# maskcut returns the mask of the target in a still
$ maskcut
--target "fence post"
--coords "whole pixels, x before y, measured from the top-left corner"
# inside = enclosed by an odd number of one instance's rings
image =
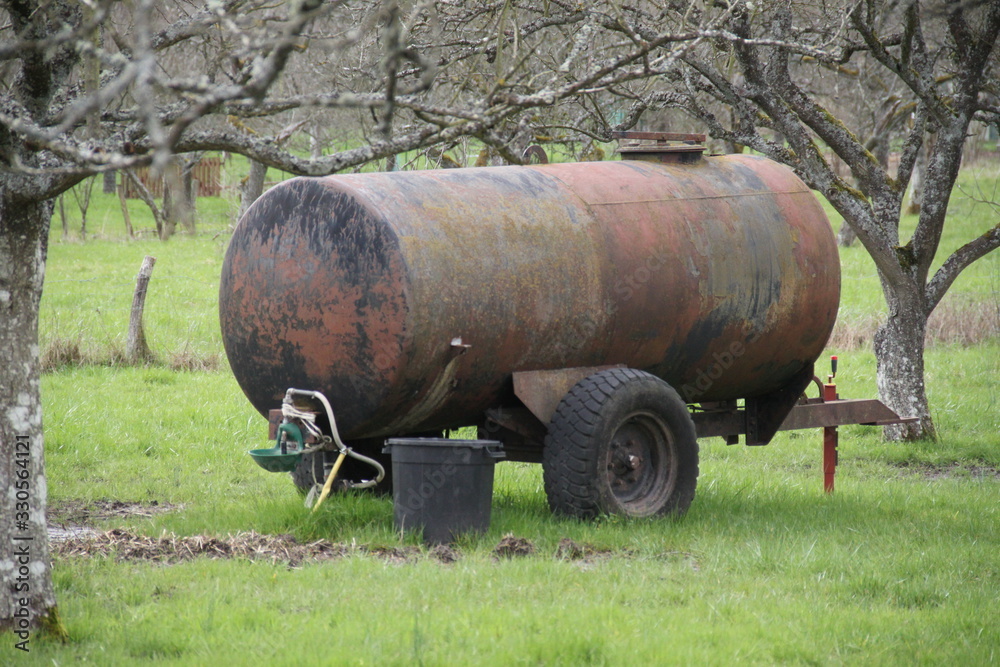
[[[143,324],[143,313],[147,288],[156,259],[151,256],[146,256],[137,275],[136,284],[131,311],[126,346],[126,358],[131,363],[150,360],[153,356],[147,344]]]

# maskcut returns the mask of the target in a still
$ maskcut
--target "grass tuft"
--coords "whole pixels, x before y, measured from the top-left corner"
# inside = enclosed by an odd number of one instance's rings
[[[167,365],[171,370],[189,372],[213,372],[219,370],[222,366],[221,356],[218,353],[198,354],[186,349],[179,352],[171,353],[168,358]]]
[[[148,365],[156,363],[156,356],[134,364],[127,359],[122,343],[113,340],[103,345],[88,344],[82,337],[82,333],[75,336],[57,336],[45,342],[40,357],[40,366],[43,373],[56,371],[66,368],[86,366],[104,366],[109,367],[127,365]]]
[[[56,337],[47,343],[40,356],[40,364],[42,373],[54,371],[66,367],[74,367],[84,365],[89,362],[82,351],[80,341],[76,339],[64,337]]]

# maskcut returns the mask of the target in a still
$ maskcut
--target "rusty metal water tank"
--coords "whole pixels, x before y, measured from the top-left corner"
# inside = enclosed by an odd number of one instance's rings
[[[315,388],[329,396],[345,439],[397,435],[476,423],[486,408],[513,402],[513,372],[620,364],[659,375],[691,403],[759,396],[780,388],[819,356],[834,325],[839,301],[839,260],[830,224],[813,194],[788,168],[758,156],[697,156],[682,161],[636,160],[346,175],[293,179],[273,187],[252,206],[236,228],[225,259],[219,293],[223,339],[232,370],[251,403],[262,413],[277,405],[288,386]]]

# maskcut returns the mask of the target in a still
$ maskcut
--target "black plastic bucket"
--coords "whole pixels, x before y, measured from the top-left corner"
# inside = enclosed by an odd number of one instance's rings
[[[490,523],[495,461],[505,457],[501,442],[488,440],[459,440],[436,438],[396,438],[387,440],[383,452],[391,455],[393,480],[394,519],[396,528],[406,531],[423,531],[423,541],[428,544],[450,543],[461,533],[487,531]]]

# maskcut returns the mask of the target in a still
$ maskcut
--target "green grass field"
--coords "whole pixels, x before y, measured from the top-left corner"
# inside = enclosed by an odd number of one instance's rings
[[[338,556],[321,562],[239,558],[127,559],[124,548],[113,556],[56,556],[53,575],[69,643],[35,636],[26,659],[33,664],[293,664],[992,664],[1000,658],[1000,443],[1000,341],[994,334],[978,345],[936,344],[927,351],[928,388],[941,441],[902,445],[883,443],[874,428],[843,427],[836,494],[823,494],[819,432],[783,433],[767,448],[726,447],[719,439],[702,440],[700,488],[690,512],[682,519],[572,521],[553,518],[547,510],[539,466],[506,462],[497,467],[491,530],[456,544],[453,563],[393,530],[391,500],[357,493],[333,497],[314,515],[305,509],[286,476],[262,472],[244,452],[265,445],[266,423],[249,406],[227,368],[218,331],[216,293],[233,203],[203,199],[197,235],[124,242],[117,199],[96,195],[87,226],[97,237],[64,241],[54,228],[42,308],[41,345],[52,361],[42,383],[51,518],[147,535],[290,535],[299,543],[327,540],[338,545]],[[111,363],[123,346],[135,273],[146,254],[158,257],[146,304],[147,329],[158,363],[140,368]],[[844,314],[877,319],[882,304],[876,276],[862,248],[844,250]],[[1000,304],[1000,253],[994,253],[961,276],[954,294],[984,310]],[[842,359],[837,383],[844,397],[875,397],[875,360],[867,349],[830,349]],[[995,210],[967,199],[956,202],[942,250],[951,250],[996,222]],[[532,555],[499,558],[493,550],[508,533],[532,543]],[[113,500],[140,510],[106,518],[97,510]],[[153,224],[138,205],[132,212],[135,227],[148,230]]]

